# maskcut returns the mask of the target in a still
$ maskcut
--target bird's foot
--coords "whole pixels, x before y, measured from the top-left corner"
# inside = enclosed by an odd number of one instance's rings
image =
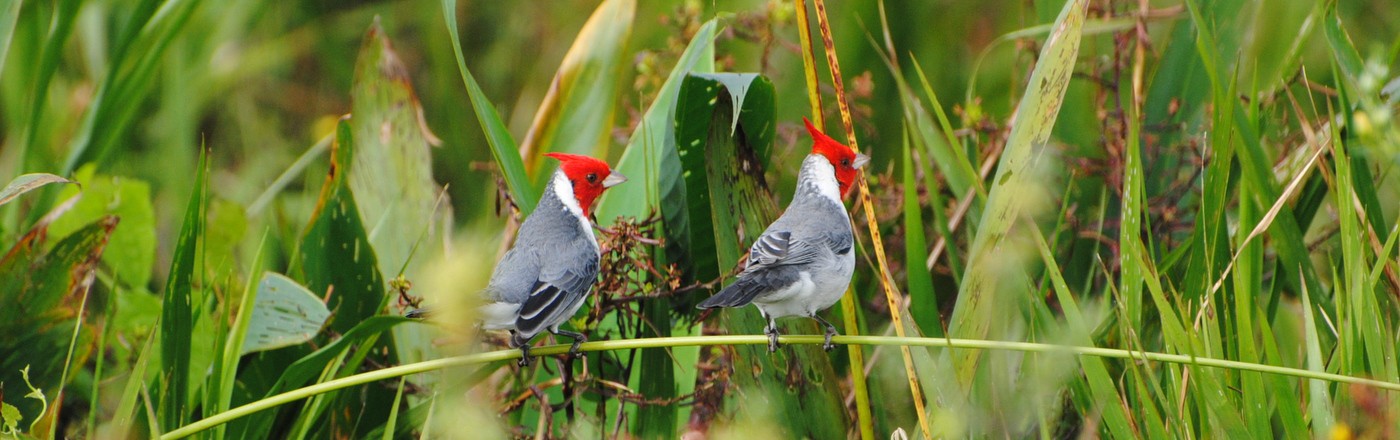
[[[532,357],[530,353],[530,346],[527,344],[519,347],[522,353],[522,357],[517,362],[518,366],[523,367],[529,367],[532,362]]]
[[[561,330],[553,331],[554,335],[566,336],[572,338],[573,341],[566,355],[566,359],[574,359],[581,356],[580,348],[582,343],[586,342],[588,340],[587,336],[581,333]]]
[[[820,322],[825,328],[825,337],[823,346],[822,346],[825,351],[831,351],[835,346],[831,339],[838,334],[838,332],[834,325],[819,316],[813,314],[812,317]]]

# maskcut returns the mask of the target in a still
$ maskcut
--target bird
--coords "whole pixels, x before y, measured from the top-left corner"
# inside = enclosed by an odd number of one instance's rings
[[[740,307],[753,303],[766,321],[764,332],[769,338],[768,351],[775,352],[779,345],[775,319],[790,316],[803,316],[815,319],[825,327],[825,351],[833,349],[832,338],[838,333],[835,327],[817,314],[839,301],[849,285],[855,263],[853,250],[854,237],[848,213],[842,200],[849,192],[859,170],[869,162],[869,157],[839,143],[816,128],[804,117],[804,123],[813,140],[812,152],[802,162],[794,197],[782,215],[765,230],[751,246],[746,266],[733,283],[700,303],[697,308]]]
[[[508,330],[510,334],[509,346],[522,350],[519,366],[527,366],[531,363],[530,340],[543,331],[574,339],[568,355],[575,356],[587,336],[581,333],[563,330],[558,327],[581,307],[596,281],[601,253],[590,219],[594,201],[607,189],[625,182],[627,178],[609,167],[606,162],[588,156],[563,153],[545,153],[561,163],[551,177],[537,207],[520,226],[515,243],[495,267],[487,286],[482,293],[485,301],[477,310],[484,330]],[[420,309],[409,312],[408,317],[424,317],[429,310]]]

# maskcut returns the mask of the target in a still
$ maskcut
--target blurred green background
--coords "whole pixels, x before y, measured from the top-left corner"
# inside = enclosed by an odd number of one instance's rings
[[[434,302],[468,298],[483,283],[511,230],[500,160],[494,157],[458,67],[441,2],[114,0],[0,1],[0,177],[49,172],[83,184],[40,188],[0,207],[0,243],[12,251],[0,262],[7,312],[26,318],[0,329],[37,338],[1,336],[3,400],[23,414],[22,435],[105,438],[163,432],[277,391],[373,369],[475,350],[459,329],[377,320],[361,334],[349,329],[373,315],[399,315],[397,275],[416,284],[408,294]],[[1022,97],[1064,0],[832,2],[827,10],[860,148],[875,157],[867,175],[893,278],[913,334],[1035,341],[1182,353],[1397,381],[1395,228],[1400,196],[1400,136],[1394,118],[1400,6],[1391,1],[1088,1],[1084,34],[1049,143],[1036,152],[1046,177],[1031,183],[1049,194],[1010,194],[1029,211],[1014,234],[1025,240],[997,255],[1013,270],[990,316],[963,315],[973,244],[988,227],[980,215],[987,195],[953,190],[948,168],[968,164],[990,192]],[[722,435],[852,436],[920,430],[900,355],[893,348],[864,349],[864,362],[841,350],[809,369],[770,414],[711,367],[743,365],[749,354],[689,349],[591,356],[580,388],[565,392],[552,368],[518,375],[510,366],[412,377],[405,385],[372,385],[304,406],[292,404],[209,436],[410,437],[428,428],[437,386],[477,385],[461,404],[470,420],[499,422],[497,436],[669,437],[692,431]],[[515,141],[524,143],[538,121],[601,119],[598,142],[562,129],[538,148],[580,148],[617,164],[688,45],[714,19],[713,71],[759,73],[772,82],[774,138],[765,178],[777,206],[784,206],[809,143],[799,121],[811,113],[793,1],[638,1],[630,23],[596,22],[626,37],[614,48],[578,36],[600,1],[462,1],[454,4],[462,58]],[[962,361],[916,347],[918,375],[936,435],[1054,437],[1372,436],[1396,436],[1394,392],[1227,370],[1208,373],[1115,360],[1081,367],[1079,357],[995,354],[970,379],[950,371]],[[356,224],[335,243],[374,244],[379,264],[314,246],[322,223],[345,226],[319,208],[341,206],[328,147],[357,96],[357,64],[374,52],[367,33],[377,19],[420,105],[433,182],[447,193],[442,207],[427,215],[385,202],[399,190],[432,193],[393,178],[360,180],[354,190],[359,212],[398,211],[410,220]],[[246,292],[260,289],[263,271],[286,273],[318,298],[344,274],[375,280],[366,316],[339,315],[309,343],[246,355],[233,344]],[[679,288],[701,280],[664,248],[639,246],[617,260],[656,262],[660,275],[629,271],[604,294],[692,295],[662,302],[639,301],[575,319],[601,339],[735,332],[742,324],[699,324],[686,306],[710,287]],[[588,86],[604,95],[540,114],[570,47],[617,51],[616,64],[595,70]],[[853,321],[864,334],[893,334],[863,214],[856,217],[860,249]],[[188,410],[167,406],[170,334],[190,334]],[[349,334],[353,363],[319,363],[296,385],[277,381],[289,365]],[[844,140],[820,39],[815,41],[826,131]],[[842,419],[799,431],[806,392],[837,407]],[[95,276],[91,299],[37,280],[64,280],[66,270]],[[202,210],[186,211],[198,194],[201,150],[208,151],[207,197]],[[17,373],[28,364],[48,401],[28,400]],[[523,160],[535,183],[554,166],[533,150]],[[956,165],[928,155],[940,145],[963,152],[971,163]],[[381,243],[404,245],[427,230],[407,264]],[[643,368],[664,368],[662,395],[649,394]],[[54,313],[19,307],[50,290]],[[526,404],[532,384],[563,410]],[[362,427],[347,408],[384,410]],[[188,308],[170,308],[172,292],[194,292]],[[204,227],[197,246],[180,238],[196,222]],[[646,212],[659,204],[639,202],[607,212]],[[854,388],[869,374],[870,397],[863,406]],[[1315,167],[1305,164],[1320,143],[1331,145]],[[978,322],[995,326],[981,335],[957,334]],[[673,231],[642,228],[642,234],[673,241]],[[191,316],[192,321],[172,328],[170,310]],[[346,125],[363,143],[368,132],[353,120]],[[198,250],[199,261],[182,270],[177,262]],[[654,335],[638,322],[672,324]],[[1282,193],[1284,221],[1269,213]],[[1065,284],[1085,308],[1060,298]],[[1143,67],[1142,88],[1133,88],[1134,67]],[[105,213],[121,219],[101,233]],[[487,435],[442,428],[445,436]],[[82,264],[89,249],[102,263]],[[72,332],[76,315],[91,323]],[[1049,241],[1038,254],[1033,234]]]

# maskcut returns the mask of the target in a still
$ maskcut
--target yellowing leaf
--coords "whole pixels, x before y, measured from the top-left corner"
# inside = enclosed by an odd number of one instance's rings
[[[0,192],[0,205],[3,205],[11,201],[20,195],[51,183],[72,183],[72,181],[56,175],[44,173],[32,173],[18,176],[3,188]]]

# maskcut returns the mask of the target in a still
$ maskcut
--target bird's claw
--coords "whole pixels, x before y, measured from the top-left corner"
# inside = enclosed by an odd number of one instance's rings
[[[574,359],[579,358],[582,354],[580,350],[580,347],[583,341],[581,340],[575,340],[571,345],[569,349],[566,354],[566,359]]]
[[[520,348],[522,353],[522,357],[517,361],[517,365],[521,367],[528,367],[532,362],[532,357],[530,354],[529,345],[521,345]]]
[[[771,354],[777,351],[779,347],[779,343],[778,338],[779,335],[776,329],[771,329],[764,332],[769,336],[768,350]]]
[[[832,324],[813,313],[812,317],[820,322],[825,328],[823,349],[829,352],[836,346],[832,341],[834,336],[838,335],[838,332]]]

